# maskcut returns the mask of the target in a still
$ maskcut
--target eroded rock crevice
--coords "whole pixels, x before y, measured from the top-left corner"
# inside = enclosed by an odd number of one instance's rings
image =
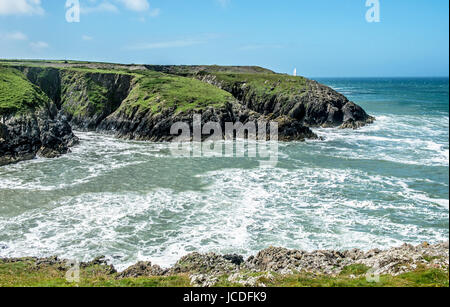
[[[70,125],[64,116],[56,111],[56,107],[54,107],[52,112],[44,108],[33,113],[10,117],[5,119],[0,125],[0,166],[32,159],[37,156],[49,158],[53,158],[69,152],[69,148],[77,144],[79,140],[73,133]]]

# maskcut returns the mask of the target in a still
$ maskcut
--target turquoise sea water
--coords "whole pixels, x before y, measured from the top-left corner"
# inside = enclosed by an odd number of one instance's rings
[[[309,250],[319,249],[384,248],[406,242],[414,243],[443,241],[449,238],[449,83],[448,79],[320,79],[362,106],[377,119],[376,123],[358,130],[315,129],[325,140],[280,144],[277,168],[260,168],[257,160],[250,158],[181,158],[172,155],[166,144],[125,141],[94,133],[76,132],[82,142],[69,154],[55,160],[39,159],[0,168],[0,257],[57,255],[62,257],[89,260],[99,255],[106,255],[119,269],[139,260],[149,260],[165,266],[171,265],[180,257],[192,251],[251,254],[272,245]]]

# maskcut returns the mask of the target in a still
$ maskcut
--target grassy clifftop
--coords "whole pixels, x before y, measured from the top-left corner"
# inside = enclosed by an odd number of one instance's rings
[[[197,80],[175,76],[157,72],[146,72],[141,74],[137,74],[132,88],[129,95],[123,103],[120,108],[130,111],[138,107],[139,111],[145,111],[150,110],[156,114],[168,109],[175,109],[174,113],[187,112],[192,110],[199,111],[208,107],[222,107],[227,103],[233,100],[232,95],[222,90]]]
[[[24,113],[43,106],[50,100],[38,87],[34,85],[19,71],[13,68],[0,66],[0,115],[6,115],[18,113]]]
[[[126,129],[129,136],[145,117],[132,118],[137,114],[144,115],[149,121],[146,125],[157,126],[155,119],[159,121],[181,115],[208,110],[222,110],[231,103],[251,112],[271,118],[285,117],[305,127],[329,127],[358,128],[374,121],[363,109],[332,89],[307,78],[279,74],[265,68],[250,66],[208,66],[204,65],[180,66],[171,66],[100,63],[72,61],[40,61],[0,60],[0,66],[16,68],[24,73],[30,81],[42,89],[70,119],[77,128],[92,130],[101,126],[111,130]],[[17,106],[17,99],[6,98],[9,109]],[[123,122],[114,124],[110,121],[106,126],[101,124],[107,118]],[[140,133],[151,133],[148,129]]]
[[[169,74],[192,77],[199,79],[210,76],[215,78],[215,83],[221,83],[222,87],[228,88],[236,84],[244,84],[254,89],[256,93],[261,95],[268,94],[278,94],[282,93],[287,95],[292,94],[300,94],[304,92],[307,87],[309,80],[303,77],[292,76],[284,74],[279,74],[265,68],[253,66],[219,66],[215,65],[209,66],[170,66],[146,65],[147,69]]]
[[[262,97],[262,96],[272,94],[294,95],[298,94],[301,95],[306,91],[308,84],[308,79],[301,77],[296,77],[287,75],[271,74],[260,74],[238,73],[224,73],[219,71],[210,73],[216,77],[217,82],[222,83],[224,87],[234,86],[236,84],[244,84],[252,88],[255,94]]]
[[[239,74],[274,74],[276,73],[268,69],[256,66],[229,66],[207,65],[145,65],[146,69],[153,71],[163,72],[168,74],[192,77],[199,73],[205,72],[210,73],[216,73]]]
[[[4,66],[0,66],[1,93],[0,97],[1,109],[7,110],[24,109],[34,104],[38,104],[43,100],[48,99],[44,93],[48,94],[66,113],[78,117],[91,117],[109,115],[120,107],[121,111],[132,112],[137,108],[141,111],[151,111],[157,113],[171,108],[175,113],[188,112],[193,110],[200,111],[208,107],[221,107],[234,100],[233,96],[227,92],[209,84],[190,78],[142,69],[134,69],[130,66],[123,65],[87,63],[83,62],[41,61],[31,61],[19,62],[11,60],[2,62]]]
[[[169,108],[173,108],[178,112],[194,110],[201,110],[208,106],[213,107],[222,106],[226,103],[233,100],[233,87],[244,85],[250,90],[253,97],[261,100],[273,95],[281,95],[285,97],[304,94],[308,88],[309,80],[305,78],[279,74],[265,68],[250,66],[212,66],[200,65],[196,66],[128,65],[74,61],[2,60],[0,64],[12,67],[18,67],[23,70],[34,83],[45,87],[44,91],[48,93],[51,81],[46,80],[46,76],[53,75],[55,71],[60,71],[62,75],[62,96],[78,91],[76,99],[81,102],[75,106],[72,102],[67,110],[75,115],[81,114],[85,116],[103,112],[105,103],[109,99],[108,88],[92,76],[96,74],[103,75],[131,75],[134,80],[130,93],[121,108],[134,110],[137,105],[141,111],[149,109],[156,112]],[[57,89],[52,89],[50,96],[57,101]],[[54,80],[54,76],[47,79]],[[16,104],[13,100],[9,104]],[[39,72],[30,73],[34,70]]]
[[[24,259],[19,261],[11,262],[0,260],[0,287],[73,287],[77,286],[86,287],[191,287],[190,274],[182,274],[170,276],[147,276],[132,278],[119,278],[117,273],[111,271],[109,267],[93,264],[82,267],[80,274],[80,283],[71,283],[66,280],[67,267],[59,265],[37,264],[36,259]],[[448,271],[437,269],[431,269],[419,268],[414,271],[396,276],[386,275],[381,276],[379,282],[369,282],[365,275],[369,268],[362,266],[349,266],[341,274],[334,276],[303,273],[297,273],[290,275],[282,275],[268,272],[260,273],[248,273],[248,276],[269,287],[449,287]],[[216,287],[226,287],[247,286],[239,281],[232,281],[228,275],[222,275],[218,280]]]
[[[222,89],[230,93],[243,105],[253,111],[273,117],[286,116],[294,119],[309,127],[328,127],[357,128],[373,122],[374,118],[369,116],[362,108],[351,102],[344,96],[330,88],[315,81],[302,77],[276,73],[260,67],[208,66],[145,66],[149,69],[194,78]]]

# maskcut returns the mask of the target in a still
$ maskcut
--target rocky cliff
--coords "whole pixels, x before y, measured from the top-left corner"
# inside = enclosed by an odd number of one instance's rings
[[[234,123],[239,122],[243,124],[253,123],[257,127],[259,121],[274,121],[278,122],[281,140],[302,140],[316,137],[311,130],[302,126],[297,120],[283,116],[266,116],[242,105],[230,94],[218,88],[205,83],[198,80],[152,72],[148,72],[137,77],[133,81],[129,95],[121,104],[119,108],[108,116],[97,126],[97,130],[104,131],[112,131],[118,136],[130,139],[158,141],[169,141],[177,136],[170,133],[172,125],[178,122],[188,123],[192,132],[194,114],[201,114],[201,122],[202,126],[209,122],[218,123],[225,138],[225,123],[230,122]],[[204,139],[210,135],[203,135]]]
[[[11,68],[0,67],[0,154],[0,166],[25,160],[33,159],[36,155],[50,158],[55,157],[68,152],[70,147],[77,143],[78,139],[74,135],[66,118],[58,111],[56,106],[40,88],[34,85],[26,79],[24,75],[15,69]]]
[[[47,62],[9,62],[2,65],[1,113],[4,118],[1,128],[2,143],[1,148],[4,161],[15,161],[38,154],[50,156],[66,152],[70,146],[77,142],[70,128],[111,133],[122,138],[157,141],[169,141],[177,136],[170,133],[172,125],[177,122],[188,123],[192,127],[194,114],[202,114],[202,124],[216,121],[224,132],[226,122],[254,123],[257,128],[260,121],[276,121],[279,126],[279,139],[283,141],[304,140],[318,137],[309,128],[319,126],[328,127],[357,128],[373,122],[373,118],[360,107],[330,88],[309,79],[278,74],[266,69],[258,67],[182,66],[141,66],[93,63]],[[47,129],[52,137],[40,138]],[[13,75],[16,84],[5,80]],[[50,150],[41,150],[41,147],[54,149],[50,155]],[[26,88],[23,93],[17,89]]]
[[[243,105],[252,110],[266,115],[271,114],[276,117],[284,115],[293,118],[308,127],[324,127],[359,128],[373,122],[375,119],[367,114],[361,107],[350,101],[343,95],[330,88],[315,81],[300,77],[277,74],[269,70],[257,67],[238,67],[200,66],[154,66],[146,66],[153,70],[195,78],[220,88],[230,93]]]

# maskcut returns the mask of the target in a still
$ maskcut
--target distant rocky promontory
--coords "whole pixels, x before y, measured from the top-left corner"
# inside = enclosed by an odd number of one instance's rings
[[[193,114],[202,114],[202,123],[217,122],[223,130],[226,122],[240,123],[278,122],[280,141],[300,141],[317,138],[310,127],[323,127],[359,128],[374,121],[363,109],[332,89],[309,79],[281,74],[259,67],[119,65],[115,64],[68,61],[24,61],[2,60],[0,64],[0,165],[31,159],[37,156],[54,157],[68,152],[78,141],[72,130],[96,131],[113,134],[118,137],[136,140],[159,141],[172,141],[176,136],[170,133],[172,125],[177,122],[192,123]]]

